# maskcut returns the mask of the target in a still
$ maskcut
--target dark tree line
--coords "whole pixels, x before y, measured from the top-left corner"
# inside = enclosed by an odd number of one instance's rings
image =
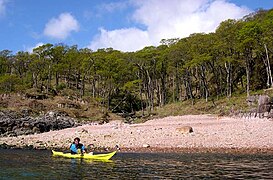
[[[197,98],[203,98],[207,100],[224,96],[229,97],[236,92],[250,94],[250,92],[273,86],[272,77],[273,35],[273,10],[260,10],[239,20],[227,20],[221,23],[214,33],[205,34],[201,33],[193,34],[188,37],[180,39],[163,39],[158,47],[150,46],[136,52],[125,53],[110,48],[93,51],[89,49],[80,49],[76,46],[67,46],[63,44],[46,44],[34,49],[33,53],[20,51],[15,54],[8,50],[0,50],[0,91],[5,92],[23,92],[32,88],[47,94],[53,91],[58,92],[69,89],[78,93],[81,97],[90,96],[98,100],[110,110],[116,112],[123,111],[130,112],[143,109],[150,111],[156,106],[162,106],[168,103],[185,100],[193,100]]]

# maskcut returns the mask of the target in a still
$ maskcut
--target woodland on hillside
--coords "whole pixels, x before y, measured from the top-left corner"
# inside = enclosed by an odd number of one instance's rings
[[[192,34],[188,37],[179,39],[163,39],[158,47],[150,46],[135,52],[123,52],[109,48],[93,51],[86,48],[80,49],[76,46],[69,46],[62,44],[45,44],[34,49],[32,53],[21,51],[14,54],[9,50],[0,50],[0,93],[26,93],[34,91],[48,95],[73,94],[79,97],[92,97],[111,112],[131,112],[145,110],[151,111],[157,106],[163,106],[169,103],[186,100],[203,99],[207,101],[225,96],[230,97],[235,93],[245,93],[247,97],[250,92],[272,87],[273,83],[272,76],[273,54],[273,9],[269,10],[260,10],[239,20],[227,20],[221,23],[214,33],[205,34],[201,33]]]

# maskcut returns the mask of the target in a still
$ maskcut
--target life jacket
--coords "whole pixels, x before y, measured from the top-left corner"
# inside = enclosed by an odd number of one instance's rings
[[[73,142],[70,146],[71,154],[72,154],[83,153],[81,152],[85,149],[84,148],[83,144],[79,143],[77,145]]]

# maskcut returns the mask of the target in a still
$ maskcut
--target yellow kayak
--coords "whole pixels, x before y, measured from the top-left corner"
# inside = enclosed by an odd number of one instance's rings
[[[77,154],[65,153],[52,150],[53,156],[59,156],[69,158],[82,158],[86,159],[103,160],[108,160],[117,153],[115,152],[117,151],[109,152],[111,153],[101,154],[88,154],[86,153],[82,155],[83,154]]]

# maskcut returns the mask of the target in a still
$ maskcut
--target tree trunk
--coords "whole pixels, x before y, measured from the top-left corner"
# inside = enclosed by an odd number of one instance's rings
[[[156,97],[157,105],[160,106],[161,106],[162,99],[161,98],[161,89],[160,84],[158,79],[155,79],[155,88],[156,92],[154,93],[156,93]]]
[[[268,76],[268,86],[269,86],[273,87],[273,83],[271,69],[270,62],[269,58],[268,51],[266,44],[264,44],[264,46],[266,53],[266,59],[267,59],[266,63],[265,63]]]
[[[205,74],[205,69],[203,65],[201,65],[201,78],[203,86],[205,99],[206,99],[206,102],[208,102],[209,90],[208,89],[207,82]]]
[[[91,83],[91,87],[92,89],[91,88],[92,93],[92,97],[95,98],[96,96],[96,82],[94,76],[91,81],[92,81]]]
[[[188,68],[186,71],[186,76],[185,80],[186,80],[187,97],[191,99],[193,99],[192,86],[191,79]]]
[[[51,63],[49,65],[48,72],[48,76],[47,83],[46,92],[48,95],[49,91],[49,90],[51,86]]]
[[[57,71],[55,75],[56,82],[56,86],[60,85],[59,84],[59,73]]]
[[[179,83],[180,85],[179,81],[178,68],[178,64],[176,64],[175,69],[176,69],[175,72],[175,101],[178,101],[179,100],[178,95],[179,97],[180,87]]]
[[[33,72],[32,75],[33,83],[33,87],[36,88],[38,87],[38,81],[37,83],[38,76],[37,78],[36,73]]]
[[[152,79],[148,70],[146,70],[146,73],[148,81],[147,86],[148,84],[147,88],[148,92],[149,104],[150,110],[153,110],[154,108],[154,104],[153,100],[154,102],[154,97],[153,92],[154,94],[154,88],[152,83]]]
[[[175,102],[175,76],[174,74],[172,79],[173,93],[173,102]]]
[[[228,98],[230,98],[232,94],[232,89],[231,74],[231,63],[229,62],[225,62],[225,67],[227,75],[226,76],[226,94]]]
[[[141,65],[136,63],[135,65],[137,66],[139,70],[137,74],[137,77],[142,80],[142,83],[139,82],[138,84],[139,86],[139,92],[141,103],[142,116],[144,116],[144,105],[143,94],[146,98],[146,100],[147,100],[147,97],[145,91],[145,85],[146,83],[145,76],[144,72],[145,73],[142,66]],[[146,103],[145,107],[147,107],[147,103]],[[147,102],[147,101],[144,101],[146,102]]]
[[[166,101],[166,89],[165,85],[166,87],[166,81],[165,83],[166,79],[166,75],[167,75],[166,69],[166,65],[163,61],[162,63],[161,70],[161,74],[160,78],[161,82],[160,94],[161,100],[160,104],[161,106],[165,105]]]
[[[82,78],[81,85],[81,94],[80,92],[82,98],[85,94],[85,74]]]
[[[161,100],[161,106],[165,105],[166,103],[166,82],[165,84],[166,78],[166,74],[164,74],[161,78],[161,98],[162,102]]]
[[[249,62],[248,56],[246,59],[246,74],[247,80],[246,84],[247,98],[250,94],[250,69],[249,65],[250,67]]]
[[[143,87],[141,83],[140,82],[138,83],[139,89],[139,93],[141,106],[142,116],[144,116],[144,111],[143,98],[143,94],[142,89]],[[143,80],[141,75],[141,71],[139,70],[137,74],[138,78]]]

